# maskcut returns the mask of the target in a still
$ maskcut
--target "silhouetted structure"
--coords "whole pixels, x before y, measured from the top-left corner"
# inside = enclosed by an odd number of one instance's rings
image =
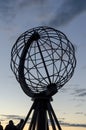
[[[3,130],[3,126],[1,125],[1,121],[0,123],[0,130]]]
[[[34,102],[21,128],[22,130],[31,114],[32,112],[32,117],[31,122],[29,128],[29,130],[49,130],[49,121],[51,122],[52,130],[61,129],[60,125],[58,121],[51,105],[50,102],[52,100],[52,96],[57,93],[60,88],[67,82],[68,82],[73,75],[76,64],[75,54],[75,50],[73,45],[61,31],[52,28],[50,27],[43,26],[35,28],[34,28],[23,33],[17,40],[12,49],[11,54],[11,68],[15,75],[18,82],[20,83],[21,87],[25,93],[26,94],[32,98]]]

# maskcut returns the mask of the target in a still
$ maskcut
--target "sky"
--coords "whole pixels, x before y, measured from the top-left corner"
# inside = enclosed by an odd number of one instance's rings
[[[73,76],[59,91],[53,98],[52,106],[57,116],[63,130],[85,130],[86,128],[86,62],[85,58],[86,54],[86,27],[85,29],[86,23],[86,0],[14,0],[16,1],[8,0],[0,0],[0,120],[3,126],[5,127],[5,126],[11,118],[13,120],[15,124],[17,124],[21,118],[25,118],[32,104],[31,98],[26,95],[22,90],[19,84],[16,80],[14,75],[10,68],[11,51],[12,47],[19,36],[24,32],[34,27],[43,26],[47,26],[52,27],[59,30],[63,32],[73,44],[75,48],[75,51],[77,62],[76,68]]]

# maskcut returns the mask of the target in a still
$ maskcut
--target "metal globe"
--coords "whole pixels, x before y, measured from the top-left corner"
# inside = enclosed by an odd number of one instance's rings
[[[75,51],[73,44],[69,41],[65,34],[60,31],[50,27],[45,26],[41,26],[39,27],[33,28],[27,31],[20,35],[16,42],[13,46],[11,53],[11,68],[16,77],[17,80],[20,84],[23,90],[28,96],[33,97],[41,95],[45,96],[51,96],[55,94],[66,82],[68,82],[73,75],[76,64]]]

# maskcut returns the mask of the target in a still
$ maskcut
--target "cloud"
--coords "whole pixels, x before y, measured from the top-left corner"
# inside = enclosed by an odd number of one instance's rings
[[[77,112],[75,114],[83,115],[82,114],[84,113],[82,112]]]
[[[78,96],[82,97],[86,96],[86,92],[85,92],[78,94]]]
[[[60,26],[68,23],[77,16],[81,13],[85,11],[86,11],[86,0],[81,1],[83,0],[64,0],[64,3],[59,7],[61,8],[57,9],[56,13],[52,19],[51,18],[50,24],[56,26]]]
[[[1,115],[2,119],[0,121],[10,120],[10,119],[14,120],[18,120],[26,118],[25,117],[18,115]],[[75,127],[82,127],[86,128],[86,124],[80,124],[76,123],[78,124],[64,122],[65,118],[60,118],[60,121],[59,122],[61,125]],[[30,123],[31,122],[31,118],[30,118],[27,123]],[[49,121],[49,125],[51,125],[50,119]],[[80,114],[82,113],[78,113],[76,114]]]
[[[12,120],[16,120],[25,119],[25,116],[15,115],[8,115],[3,114],[1,115],[0,115],[1,117],[0,121]],[[31,122],[31,118],[29,118],[27,122],[28,123],[30,123]]]
[[[44,0],[30,0],[32,1],[26,0],[21,0],[17,1],[19,0],[13,0],[15,1],[11,0],[5,1],[1,0],[0,3],[0,19],[3,19],[1,20],[8,22],[6,21],[10,22],[12,19],[16,18],[15,17],[18,13],[19,12],[23,11],[21,10],[31,6],[32,5],[36,6],[36,5],[40,4],[39,5],[44,3],[46,1]]]
[[[82,116],[82,115],[85,116],[86,116],[86,113],[82,112],[76,112],[75,114]]]
[[[72,123],[66,122],[62,120],[60,120],[59,123],[63,126],[76,127],[81,127],[86,128],[86,124],[78,123]],[[63,119],[64,119],[64,118],[63,117]]]
[[[77,89],[76,88],[75,93],[82,93],[82,92],[86,91],[86,89]]]
[[[75,123],[77,124],[71,123],[67,123],[63,122],[62,124],[61,122],[61,125],[73,127],[82,127],[86,128],[86,124],[81,124]]]
[[[2,19],[4,21],[9,22],[13,20],[19,12],[23,12],[26,10],[24,9],[29,9],[29,7],[34,6],[41,7],[41,11],[39,7],[38,9],[37,7],[38,12],[36,12],[40,14],[40,12],[43,14],[39,16],[38,15],[38,20],[39,18],[40,22],[43,22],[43,20],[45,24],[48,24],[54,26],[59,26],[64,25],[68,23],[77,16],[81,13],[85,11],[86,11],[86,0],[83,0],[83,3],[82,0],[67,0],[61,1],[64,3],[59,4],[59,1],[57,6],[55,6],[56,10],[54,10],[54,5],[58,3],[53,2],[52,6],[48,0],[30,0],[32,1],[26,0],[18,0],[20,1],[16,0],[12,1],[13,0],[8,0],[7,2],[2,0],[0,2],[0,19]],[[42,9],[42,7],[43,3],[44,5]],[[27,11],[26,12],[27,14]]]
[[[80,97],[82,97],[86,96],[86,89],[78,89],[76,90],[75,91],[76,95]]]
[[[19,120],[25,117],[17,115],[3,115],[5,114],[1,115],[2,118],[3,116],[4,120],[6,119],[11,120],[9,119],[15,120]]]
[[[8,2],[1,0],[0,3],[0,18],[3,20],[9,19],[14,17],[15,13],[14,12],[14,7],[16,7],[16,2],[14,1],[8,0]]]
[[[76,89],[75,88],[74,93],[71,94],[79,97],[85,97],[86,95],[86,89]]]

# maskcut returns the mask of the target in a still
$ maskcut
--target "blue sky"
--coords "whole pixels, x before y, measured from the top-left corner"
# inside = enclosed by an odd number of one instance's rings
[[[52,104],[56,114],[57,114],[59,119],[61,123],[67,126],[75,127],[75,126],[86,129],[86,62],[85,58],[86,52],[86,27],[85,29],[86,23],[86,0],[30,0],[14,0],[16,1],[8,0],[6,1],[0,0],[0,104],[1,102],[0,109],[0,119],[2,123],[6,122],[7,119],[14,119],[15,121],[20,118],[26,116],[32,103],[31,99],[27,96],[25,94],[22,90],[19,84],[16,80],[10,68],[10,60],[11,56],[10,55],[11,49],[16,40],[20,34],[29,29],[42,25],[50,26],[55,28],[61,31],[66,34],[69,40],[74,44],[76,51],[77,64],[74,75],[73,76],[69,82],[65,84],[53,98],[54,100]]]

